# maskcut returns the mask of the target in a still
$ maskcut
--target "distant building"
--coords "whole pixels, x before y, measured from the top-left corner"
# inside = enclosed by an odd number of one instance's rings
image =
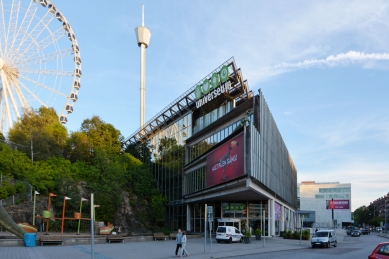
[[[334,226],[341,227],[353,224],[351,212],[351,183],[346,183],[342,184],[338,182],[329,182],[317,183],[314,181],[306,181],[298,185],[298,202],[300,211],[310,211],[309,221],[313,227],[323,228],[324,227],[332,227]],[[304,225],[308,224],[308,220]]]
[[[368,207],[369,210],[373,217],[380,217],[385,218],[385,207],[388,208],[389,208],[389,192],[388,194],[375,200],[372,202],[370,202],[370,204]],[[386,216],[389,218],[389,214],[387,210]]]

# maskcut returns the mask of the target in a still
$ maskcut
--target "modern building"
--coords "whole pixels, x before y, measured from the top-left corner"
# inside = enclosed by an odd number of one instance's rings
[[[314,181],[308,181],[298,184],[298,189],[299,211],[312,211],[308,214],[314,213],[315,218],[313,222],[311,215],[309,217],[313,227],[335,227],[333,226],[341,227],[353,224],[351,212],[351,183],[346,183],[342,184],[338,182],[327,182],[317,183]]]
[[[212,210],[213,215],[212,228],[215,232],[218,223],[231,224],[243,229],[247,227],[263,229],[266,235],[276,235],[285,229],[293,229],[299,221],[295,211],[297,207],[297,171],[267,104],[261,91],[254,95],[248,88],[248,84],[243,78],[241,70],[237,67],[233,58],[231,58],[196,84],[156,115],[135,133],[125,140],[126,150],[134,154],[149,165],[158,183],[158,187],[168,199],[166,222],[170,229],[182,228],[192,232],[203,232],[207,215]]]

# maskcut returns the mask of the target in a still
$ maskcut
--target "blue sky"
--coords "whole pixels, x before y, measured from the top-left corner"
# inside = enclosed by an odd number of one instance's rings
[[[147,1],[90,1],[68,0],[55,2],[57,7],[67,19],[75,32],[81,52],[83,74],[78,99],[67,125],[69,132],[78,130],[83,120],[97,115],[120,130],[124,137],[128,137],[139,128],[139,48],[136,43],[134,28],[141,24],[141,4],[145,3],[145,26],[151,30],[150,46],[147,50],[146,117],[147,121],[226,60],[233,56],[253,92],[262,90],[298,171],[298,182],[312,180],[319,182],[352,183],[352,211],[389,192],[389,83],[389,3],[385,1]]]

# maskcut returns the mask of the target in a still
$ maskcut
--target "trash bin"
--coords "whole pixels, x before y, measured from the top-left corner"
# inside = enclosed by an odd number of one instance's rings
[[[35,247],[36,245],[36,233],[26,233],[24,234],[24,238],[25,246],[28,247]]]

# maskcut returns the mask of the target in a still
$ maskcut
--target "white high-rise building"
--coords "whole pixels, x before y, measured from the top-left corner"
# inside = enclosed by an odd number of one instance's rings
[[[337,227],[341,227],[345,225],[348,225],[353,223],[351,212],[351,183],[346,183],[342,184],[338,182],[327,182],[317,183],[314,181],[305,181],[298,185],[298,198],[300,206],[300,211],[315,211],[315,218],[313,223],[313,227],[333,227],[333,218]]]

